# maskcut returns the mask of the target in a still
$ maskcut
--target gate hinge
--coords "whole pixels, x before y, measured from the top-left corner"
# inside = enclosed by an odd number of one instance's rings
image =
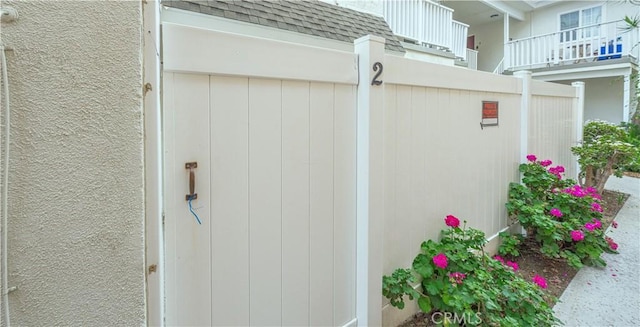
[[[144,86],[143,91],[143,96],[147,96],[145,95],[150,91],[152,91],[152,85],[150,83],[146,83]]]

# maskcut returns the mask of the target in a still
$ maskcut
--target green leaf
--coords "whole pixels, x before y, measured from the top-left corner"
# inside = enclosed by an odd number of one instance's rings
[[[426,313],[430,312],[432,309],[430,298],[422,296],[418,299],[418,305],[421,310]]]
[[[422,312],[430,312],[431,310],[431,299],[430,301],[428,297],[421,296],[418,300],[418,306]]]
[[[431,277],[433,275],[434,271],[431,261],[427,256],[423,254],[418,254],[414,260],[413,264],[413,268],[423,279],[427,279]]]
[[[434,284],[433,283],[429,283],[425,285],[425,290],[431,295],[436,295],[440,293],[440,289]]]

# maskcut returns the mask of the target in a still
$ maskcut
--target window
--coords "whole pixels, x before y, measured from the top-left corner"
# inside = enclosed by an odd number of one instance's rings
[[[560,30],[565,32],[561,34],[561,42],[569,41],[573,41],[579,38],[587,38],[594,37],[599,35],[599,27],[596,26],[583,29],[579,29],[579,27],[583,27],[598,24],[602,22],[602,7],[600,6],[579,10],[563,14],[560,15]]]

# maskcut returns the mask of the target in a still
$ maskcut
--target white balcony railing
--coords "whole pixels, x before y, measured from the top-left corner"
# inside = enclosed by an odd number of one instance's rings
[[[537,68],[565,63],[574,63],[596,61],[620,58],[624,56],[629,56],[638,59],[638,33],[637,29],[628,32],[624,32],[625,25],[623,21],[613,21],[615,22],[604,23],[566,30],[559,32],[525,38],[511,41],[506,44],[504,63],[504,70],[510,70],[524,68]]]
[[[467,66],[468,68],[473,70],[477,70],[478,62],[477,55],[478,57],[478,51],[471,49],[466,49],[466,60],[468,64]]]
[[[415,41],[420,44],[431,46],[452,52],[458,57],[466,61],[466,41],[468,30],[468,25],[454,21],[452,18],[453,14],[453,9],[449,8],[428,0],[403,0],[401,1],[384,1],[383,14],[387,22],[394,33],[402,38]]]
[[[464,61],[467,61],[467,52],[466,50],[469,25],[453,20],[451,21],[452,29],[452,35],[450,47],[451,51],[455,54],[456,57],[460,58]]]

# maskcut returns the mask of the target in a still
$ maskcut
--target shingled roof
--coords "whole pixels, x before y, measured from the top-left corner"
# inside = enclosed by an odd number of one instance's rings
[[[325,38],[352,43],[356,39],[369,34],[386,38],[386,49],[398,52],[405,52],[404,48],[396,38],[384,19],[384,18],[350,9],[333,5],[315,0],[294,1],[248,0],[212,0],[206,1],[188,0],[174,1],[162,1],[163,5],[184,10],[226,18]]]

